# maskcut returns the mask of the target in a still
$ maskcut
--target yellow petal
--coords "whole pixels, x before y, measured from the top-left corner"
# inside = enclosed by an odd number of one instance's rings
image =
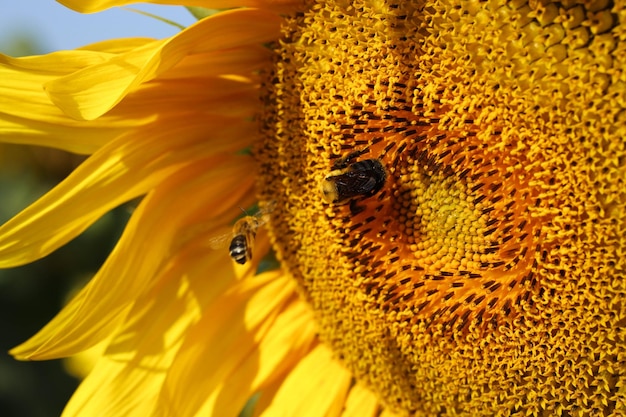
[[[210,413],[217,415],[224,415],[224,410],[230,410],[233,416],[238,414],[242,407],[252,395],[281,377],[304,357],[312,347],[316,339],[315,326],[308,307],[300,300],[290,303],[275,320],[270,319],[261,326],[261,331],[257,331],[255,339],[262,338],[258,343],[252,345],[252,349],[220,383],[218,387],[214,389],[195,415],[206,415]],[[266,329],[267,333],[263,334]]]
[[[324,416],[339,416],[344,406],[347,393],[352,378],[351,374],[332,358],[332,352],[324,345],[318,345],[308,356],[304,358],[288,376],[275,396],[269,408],[260,415],[264,417],[283,416],[315,417]]]
[[[254,396],[252,398],[253,404],[248,403],[247,406],[253,408],[251,413],[252,417],[257,417],[262,416],[266,409],[270,406],[273,399],[276,394],[282,385],[287,375],[285,374],[276,374],[272,382],[264,386],[262,390]]]
[[[15,58],[0,55],[0,141],[54,147],[78,153],[92,153],[108,141],[134,126],[147,123],[155,117],[144,108],[141,112],[126,113],[122,116],[113,113],[99,120],[88,122],[78,121],[69,117],[53,104],[43,89],[44,84],[58,78],[90,66],[103,63],[120,52],[127,52],[130,48],[147,44],[148,40],[128,39],[128,47],[116,42],[109,42],[92,45],[87,49],[72,51],[62,51],[42,56]]]
[[[155,42],[155,39],[151,38],[140,38],[117,38],[100,41],[77,48],[75,50],[98,51],[119,54],[141,47],[149,43]]]
[[[159,284],[135,302],[133,308],[128,315],[129,319],[110,344],[107,351],[87,378],[81,385],[67,405],[64,416],[76,416],[95,415],[104,417],[133,416],[143,417],[152,415],[166,374],[184,338],[186,331],[200,316],[205,305],[211,302],[236,281],[230,264],[215,256],[207,256],[206,251],[199,247],[192,247],[182,253],[176,263],[170,263],[159,279]],[[211,275],[207,277],[207,271],[211,271]]]
[[[343,417],[372,417],[377,416],[380,410],[380,406],[377,398],[372,392],[359,384],[357,384],[351,388],[345,405],[345,409],[341,415]]]
[[[117,360],[113,357],[106,356],[101,359],[88,377],[84,380],[66,406],[62,417],[94,415],[92,416],[110,416],[143,417],[151,415],[153,411],[155,392],[159,389],[163,378],[158,371],[158,367],[136,366],[129,366],[128,362]]]
[[[256,351],[259,356],[254,358],[255,376],[252,382],[252,393],[271,383],[285,373],[291,370],[312,348],[317,339],[315,323],[309,305],[297,297],[276,319],[274,323],[265,323],[263,327],[267,333],[258,332],[255,338],[258,344]],[[253,314],[255,310],[249,310],[247,314]],[[246,364],[252,365],[249,357]],[[285,277],[286,283],[289,278]]]
[[[85,350],[63,360],[63,365],[64,369],[67,373],[80,380],[82,380],[86,378],[94,368],[97,362],[103,355],[110,341],[108,338]]]
[[[241,9],[217,14],[205,19],[186,29],[170,39],[149,44],[126,53],[114,56],[106,62],[94,65],[50,82],[46,85],[46,89],[54,103],[70,116],[79,119],[92,120],[102,115],[122,100],[125,95],[137,88],[140,84],[153,79],[171,68],[188,55],[238,47],[249,44],[260,44],[274,39],[278,36],[280,27],[280,18],[274,14],[260,10],[248,9]]]
[[[280,311],[295,298],[294,285],[280,272],[272,272],[241,281],[240,285],[222,296],[208,311],[204,312],[202,319],[189,331],[185,342],[171,368],[165,384],[160,407],[172,411],[172,415],[181,416],[210,415],[227,416],[237,416],[248,398],[255,390],[253,382],[261,361],[257,349],[258,339],[277,321]],[[284,357],[299,348],[291,349],[294,341],[282,339],[287,345],[274,354]],[[306,331],[306,321],[299,320],[300,328],[291,327],[291,332]],[[295,307],[287,316],[293,319],[302,311]],[[308,332],[310,341],[314,336],[314,332]],[[306,345],[307,337],[299,339]],[[238,382],[230,387],[228,381]],[[181,388],[193,386],[193,390]],[[196,365],[203,362],[202,368]]]
[[[205,7],[216,9],[225,9],[245,6],[248,7],[256,7],[270,9],[278,11],[286,11],[291,10],[295,7],[302,4],[302,0],[153,0],[146,3]],[[79,12],[88,13],[99,11],[116,6],[121,6],[136,3],[136,0],[57,0],[62,4]]]
[[[202,79],[174,79],[154,80],[142,85],[139,90],[128,96],[117,106],[112,110],[116,113],[127,113],[134,114],[143,112],[149,108],[153,113],[166,117],[187,112],[194,113],[202,109],[208,114],[217,114],[235,117],[251,118],[258,110],[258,91],[255,84],[249,79],[241,77],[224,77],[215,76]]]
[[[160,80],[172,78],[191,79],[198,79],[226,74],[235,74],[248,75],[252,72],[260,68],[271,60],[273,55],[272,51],[264,46],[252,44],[253,45],[245,45],[227,50],[211,51],[203,53],[198,53],[186,56],[176,66],[162,74],[157,78]]]
[[[37,334],[23,344],[13,349],[11,353],[20,359],[47,359],[71,355],[87,348],[106,338],[117,326],[119,321],[133,302],[157,283],[159,271],[168,267],[168,262],[181,249],[203,236],[193,235],[188,240],[179,237],[188,234],[188,225],[196,225],[200,217],[215,228],[219,223],[211,209],[215,208],[217,213],[235,212],[237,203],[250,192],[254,179],[250,174],[253,167],[240,160],[252,158],[215,156],[197,161],[179,173],[173,173],[168,180],[145,198],[134,213],[118,244],[97,274],[81,292],[49,323]],[[212,253],[225,263],[228,253]]]
[[[189,164],[224,150],[233,152],[246,146],[255,135],[255,124],[218,117],[210,117],[204,114],[188,114],[181,117],[160,120],[147,128],[130,132],[109,143],[88,159],[60,184],[0,228],[0,268],[20,265],[45,256],[79,234],[105,213],[115,207],[146,192],[170,176],[184,164]]]

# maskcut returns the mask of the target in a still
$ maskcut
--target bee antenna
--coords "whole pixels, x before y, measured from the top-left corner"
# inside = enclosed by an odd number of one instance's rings
[[[248,216],[248,214],[246,210],[240,206],[237,207],[241,209],[240,210],[244,213],[244,215]]]

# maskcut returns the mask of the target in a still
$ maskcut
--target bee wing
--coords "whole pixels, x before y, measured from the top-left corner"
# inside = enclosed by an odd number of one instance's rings
[[[256,232],[257,229],[262,226],[269,221],[269,217],[268,213],[262,213],[258,212],[260,213],[255,214],[255,222],[253,226],[253,230]]]
[[[212,249],[217,250],[223,249],[227,247],[232,239],[233,235],[231,231],[230,233],[227,233],[210,238],[208,242],[209,245]]]
[[[259,209],[259,214],[268,214],[272,212],[275,208],[277,204],[278,203],[274,200],[272,200],[268,202],[267,203],[263,208]]]
[[[273,211],[276,206],[276,202],[277,201],[273,200],[269,202],[268,202],[265,207],[261,208],[257,213],[253,214],[257,221],[257,223],[256,227],[258,227],[262,226],[269,221],[269,214]]]
[[[248,221],[249,222],[244,223],[254,231],[255,233],[257,228],[265,224],[269,219],[268,214],[272,212],[276,205],[276,200],[269,201],[264,208],[260,209],[252,216],[245,217],[234,224],[233,231],[210,238],[208,243],[211,248],[216,250],[223,249],[229,246],[232,240],[237,233],[241,233],[242,228],[238,226],[239,222],[246,219],[254,218],[253,223]]]

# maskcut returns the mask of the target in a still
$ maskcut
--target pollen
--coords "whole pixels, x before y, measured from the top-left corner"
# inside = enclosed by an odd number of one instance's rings
[[[613,415],[626,412],[626,304],[626,75],[625,6],[622,2],[420,2],[413,1],[355,2],[311,2],[306,10],[288,19],[276,51],[274,70],[266,75],[261,122],[265,138],[254,152],[260,164],[260,199],[277,203],[268,227],[278,257],[315,311],[320,337],[358,380],[375,392],[386,407],[401,415]],[[319,188],[337,160],[355,152],[363,159],[379,159],[388,173],[382,189],[350,205],[327,203]]]

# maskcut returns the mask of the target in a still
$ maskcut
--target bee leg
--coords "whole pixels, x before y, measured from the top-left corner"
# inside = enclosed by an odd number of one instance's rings
[[[365,206],[359,205],[357,204],[357,200],[353,199],[351,200],[350,201],[349,206],[351,214],[355,215],[365,210]]]

